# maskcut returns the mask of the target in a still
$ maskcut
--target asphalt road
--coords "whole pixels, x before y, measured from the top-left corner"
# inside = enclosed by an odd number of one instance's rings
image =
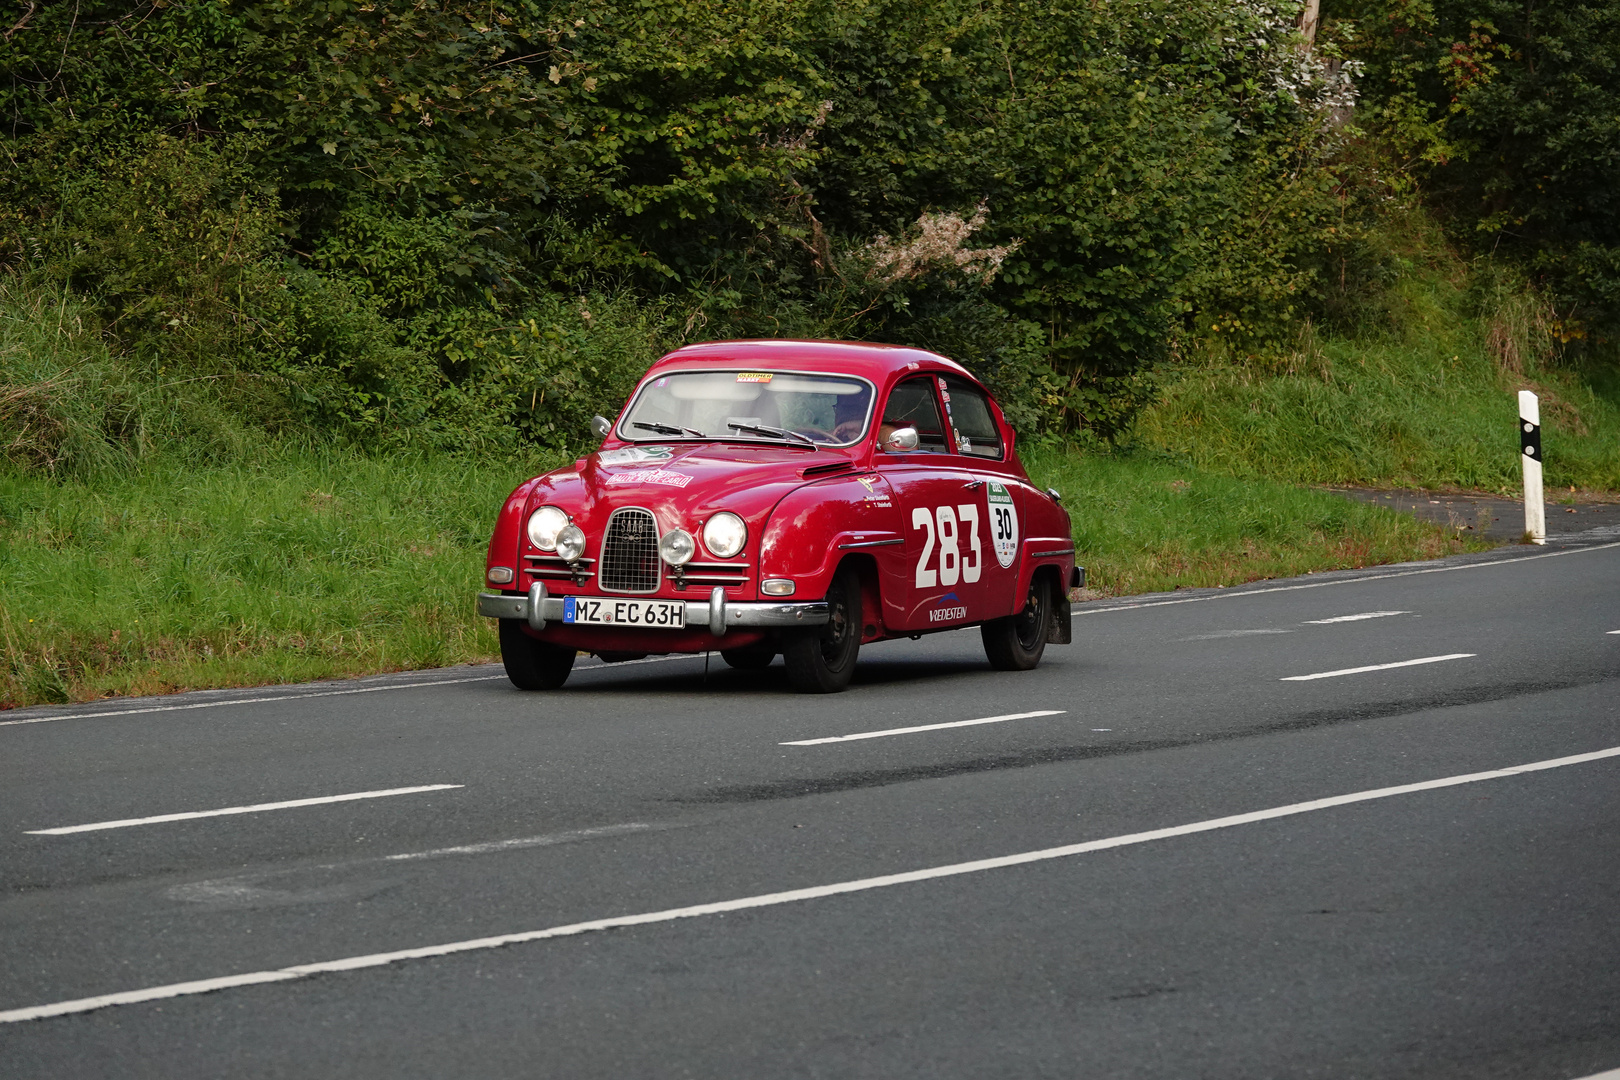
[[[781,672],[737,673],[698,658],[579,668],[563,692],[523,695],[490,667],[0,714],[0,1077],[705,1077],[1585,1077],[1620,1064],[1620,543],[1590,538],[1564,547],[1077,607],[1074,640],[1032,673],[991,672],[973,631],[869,647],[851,691],[831,698],[793,696]],[[367,798],[66,832],[44,830],[344,795]],[[152,998],[150,989],[245,974],[216,991]],[[1044,715],[838,741],[820,739],[1029,713]],[[107,1006],[26,1020],[23,1009],[85,999]],[[575,931],[501,945],[482,939],[559,927]],[[459,943],[461,952],[389,959],[388,953]],[[588,925],[645,913],[638,925]]]

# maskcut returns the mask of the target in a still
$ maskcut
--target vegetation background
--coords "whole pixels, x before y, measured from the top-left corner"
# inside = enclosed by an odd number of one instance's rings
[[[1164,588],[1443,553],[1466,540],[1291,484],[1370,483],[1510,490],[1517,483],[1511,390],[1534,387],[1546,403],[1549,484],[1600,494],[1620,490],[1620,196],[1620,1],[1330,0],[1322,7],[1255,0],[811,0],[122,0],[14,3],[0,42],[0,379],[0,705],[452,662],[493,652],[469,604],[489,517],[511,483],[582,448],[592,413],[612,413],[651,358],[684,341],[750,336],[838,337],[913,343],[959,358],[994,388],[1019,430],[1033,470],[1070,491],[1082,551],[1103,591]]]

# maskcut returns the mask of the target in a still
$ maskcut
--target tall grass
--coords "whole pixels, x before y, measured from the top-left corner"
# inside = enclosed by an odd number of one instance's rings
[[[1492,544],[1382,508],[1274,481],[1212,474],[1158,453],[1137,450],[1100,454],[1071,451],[1035,453],[1026,460],[1033,478],[1060,491],[1072,519],[1078,561],[1087,566],[1090,590],[1102,596],[1191,587],[1227,586],[1260,579],[1429,558],[1489,548]]]
[[[1433,271],[1410,275],[1390,287],[1385,301],[1393,310],[1383,326],[1357,336],[1322,340],[1304,334],[1299,350],[1271,368],[1213,362],[1187,370],[1137,423],[1136,436],[1145,445],[1175,452],[1201,468],[1234,476],[1265,477],[1307,484],[1359,484],[1517,492],[1520,481],[1516,391],[1529,388],[1540,394],[1547,485],[1603,492],[1620,491],[1620,397],[1604,382],[1536,356],[1524,343],[1540,329],[1518,293],[1482,313],[1462,285]]]
[[[95,480],[61,482],[13,468],[0,471],[0,705],[86,699],[110,693],[149,693],[196,687],[251,684],[450,664],[493,655],[495,637],[471,609],[493,516],[514,483],[556,463],[543,461],[484,463],[454,457],[378,457],[284,446],[258,459],[199,469],[173,459],[151,460],[138,472]]]

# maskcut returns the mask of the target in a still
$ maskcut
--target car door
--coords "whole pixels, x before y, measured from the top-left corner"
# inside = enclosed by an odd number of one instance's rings
[[[983,496],[972,485],[974,476],[954,465],[936,375],[917,375],[893,386],[881,415],[876,468],[892,489],[906,543],[896,569],[884,583],[884,596],[899,598],[896,629],[911,631],[944,628],[985,619],[988,598],[981,581],[986,562],[984,518],[978,506]],[[919,447],[911,452],[886,449],[887,437],[900,427],[914,427],[919,433]]]
[[[1019,559],[1022,536],[1021,513],[1027,489],[1020,471],[1010,466],[1010,450],[995,408],[985,390],[957,375],[936,376],[949,430],[950,465],[960,473],[973,498],[973,513],[982,519],[984,568],[978,579],[978,589],[986,618],[1000,617],[1022,607],[1022,598],[1018,596]],[[968,507],[958,506],[958,519],[967,517]]]

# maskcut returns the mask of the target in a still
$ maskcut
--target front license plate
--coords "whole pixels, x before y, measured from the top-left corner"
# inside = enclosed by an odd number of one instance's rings
[[[567,597],[564,601],[564,624],[664,628],[684,628],[684,602],[678,601],[602,599]]]

